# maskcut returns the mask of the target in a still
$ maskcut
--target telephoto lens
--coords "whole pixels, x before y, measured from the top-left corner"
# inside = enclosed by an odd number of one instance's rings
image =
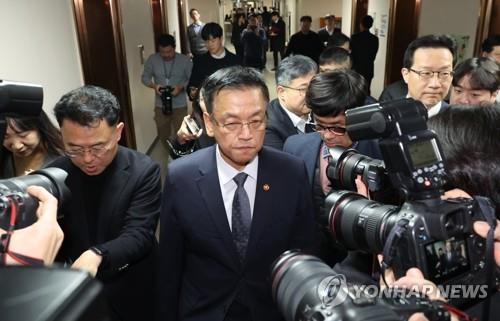
[[[69,197],[70,192],[64,182],[68,174],[64,170],[57,168],[46,168],[32,172],[28,175],[2,180],[0,180],[0,228],[6,230],[9,228],[12,211],[12,202],[14,202],[16,214],[15,229],[20,229],[28,226],[34,223],[37,219],[36,211],[38,207],[38,200],[30,195],[26,191],[27,187],[33,185],[44,187],[48,191],[58,200],[60,205],[64,199]]]
[[[273,298],[286,321],[397,321],[407,320],[410,316],[417,312],[423,312],[431,320],[449,320],[449,314],[439,303],[435,303],[429,300],[423,295],[390,289],[382,290],[380,296],[359,291],[355,291],[353,287],[348,284],[344,275],[335,273],[328,265],[322,262],[319,258],[296,251],[286,251],[273,263],[271,273]]]
[[[341,243],[347,248],[353,250],[360,250],[372,253],[382,253],[386,238],[397,221],[398,215],[399,207],[392,205],[385,205],[375,201],[369,200],[357,193],[348,191],[335,191],[328,195],[325,201],[325,209],[328,220],[328,227],[334,239]]]

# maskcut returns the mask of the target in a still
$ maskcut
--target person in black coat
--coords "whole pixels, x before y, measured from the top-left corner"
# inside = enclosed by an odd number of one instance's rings
[[[373,24],[373,18],[368,15],[362,18],[360,26],[361,30],[362,31],[351,36],[351,53],[353,61],[353,65],[352,68],[364,77],[367,82],[369,89],[374,75],[374,62],[379,46],[379,42],[378,37],[370,33],[369,30]]]
[[[281,61],[284,57],[285,53],[285,47],[286,27],[285,23],[279,15],[278,11],[273,11],[271,14],[271,24],[269,30],[270,48],[273,53],[274,65],[273,70],[277,68],[279,62],[278,57],[278,53],[279,53]]]
[[[316,62],[318,62],[319,56],[324,49],[324,45],[321,40],[318,34],[310,29],[310,27],[313,19],[309,16],[302,16],[300,19],[300,31],[291,36],[288,46],[285,53],[286,57],[290,55],[296,55],[298,54],[310,57],[312,59]]]
[[[103,283],[103,296],[108,305],[112,320],[149,320],[153,319],[154,303],[155,266],[157,257],[158,246],[155,235],[160,209],[161,184],[159,166],[150,157],[136,151],[118,145],[124,125],[119,119],[120,108],[117,99],[107,90],[94,86],[85,86],[76,89],[63,96],[55,106],[55,115],[60,126],[66,155],[55,160],[49,166],[64,169],[68,174],[65,182],[71,193],[71,199],[63,203],[59,212],[61,227],[64,233],[64,240],[56,261],[63,261],[75,268],[86,270]]]

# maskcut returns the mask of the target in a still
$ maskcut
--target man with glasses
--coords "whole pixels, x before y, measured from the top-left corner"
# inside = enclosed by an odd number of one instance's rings
[[[456,60],[456,44],[453,39],[445,35],[427,35],[416,39],[410,43],[405,52],[403,63],[403,67],[401,71],[404,80],[408,86],[408,97],[421,101],[427,107],[429,118],[448,108],[448,104],[442,100],[448,95],[453,77],[453,70]]]
[[[272,299],[269,278],[270,265],[285,250],[298,248],[308,250],[314,247],[314,222],[311,196],[303,161],[291,155],[263,146],[266,121],[265,111],[269,98],[268,89],[260,74],[253,69],[234,66],[220,70],[209,76],[202,89],[207,111],[203,114],[207,133],[215,138],[217,145],[200,150],[169,163],[164,190],[161,215],[159,279],[158,283],[159,315],[161,320],[252,321],[266,321],[283,320]]]
[[[264,141],[264,145],[272,147],[281,150],[285,141],[289,136],[306,132],[306,124],[310,110],[305,103],[305,93],[311,79],[317,72],[318,66],[311,58],[300,55],[297,55],[288,57],[281,61],[275,73],[277,98],[268,103],[267,114],[268,119]]]
[[[299,157],[305,161],[308,175],[308,180],[312,188],[317,223],[320,230],[321,241],[320,256],[325,262],[331,266],[343,259],[346,253],[335,246],[326,228],[326,219],[324,215],[324,200],[331,190],[338,187],[332,186],[326,175],[326,170],[330,157],[329,148],[337,146],[356,149],[362,154],[373,158],[382,159],[377,140],[370,140],[353,142],[346,131],[346,123],[345,111],[363,105],[367,96],[367,84],[364,78],[355,71],[346,69],[340,69],[317,74],[311,81],[306,96],[306,103],[311,109],[313,119],[311,125],[316,132],[303,135],[296,135],[289,137],[285,143],[283,150]]]
[[[94,86],[84,86],[65,94],[55,105],[55,115],[60,127],[66,155],[55,160],[50,166],[59,167],[68,173],[66,183],[71,192],[71,200],[63,204],[59,214],[63,216],[60,222],[65,237],[57,260],[62,260],[73,267],[86,270],[102,282],[104,286],[103,294],[108,304],[112,320],[152,320],[154,308],[153,303],[154,271],[157,252],[157,242],[155,236],[155,230],[160,209],[160,201],[161,187],[159,166],[149,157],[138,152],[118,145],[124,125],[119,119],[120,106],[116,98],[107,90]]]

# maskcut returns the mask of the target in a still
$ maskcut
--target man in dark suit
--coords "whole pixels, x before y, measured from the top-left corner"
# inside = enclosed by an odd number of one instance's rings
[[[285,51],[285,47],[286,27],[285,23],[279,15],[278,11],[273,11],[271,14],[271,24],[269,30],[270,48],[273,53],[274,65],[273,71],[277,68],[279,62],[278,57],[278,53],[279,53],[281,61],[284,57]]]
[[[352,68],[363,76],[367,82],[369,91],[370,90],[371,82],[374,75],[374,61],[378,52],[379,42],[378,37],[370,33],[369,29],[373,26],[373,18],[368,15],[363,17],[360,26],[361,32],[352,35],[350,44],[351,46],[351,52],[353,63]]]
[[[323,232],[321,242],[320,257],[331,266],[340,261],[346,253],[335,246],[326,228],[327,219],[324,215],[324,200],[333,187],[326,175],[326,170],[330,156],[328,148],[336,146],[355,148],[361,153],[373,158],[382,159],[377,141],[371,140],[353,142],[346,131],[346,123],[345,111],[349,109],[363,105],[367,96],[367,89],[366,82],[362,76],[351,70],[340,69],[317,74],[311,81],[306,98],[306,104],[310,107],[314,121],[311,125],[316,132],[303,135],[296,135],[289,137],[285,143],[283,151],[299,156],[305,161],[308,175],[308,179],[312,186],[317,223]]]
[[[300,55],[296,55],[284,59],[279,65],[275,74],[276,84],[277,98],[270,102],[267,109],[267,121],[266,132],[264,140],[264,145],[276,148],[281,150],[285,141],[289,136],[306,132],[306,124],[310,110],[305,103],[305,95],[309,82],[316,73],[318,68],[316,63],[308,57]]]
[[[321,42],[325,47],[329,44],[330,37],[332,37],[334,33],[341,33],[340,29],[335,27],[335,17],[333,14],[329,14],[324,17],[325,25],[325,27],[321,28],[318,32]]]
[[[456,62],[456,44],[454,40],[448,36],[444,35],[426,35],[413,40],[406,49],[403,61],[402,76],[408,87],[408,93],[407,97],[420,101],[427,107],[429,118],[447,109],[448,105],[444,100],[448,93],[452,82],[454,66]]]
[[[325,47],[320,38],[318,34],[310,29],[312,21],[311,16],[302,16],[300,19],[300,30],[296,33],[291,36],[286,49],[285,53],[285,57],[292,55],[298,55],[298,54],[310,57],[312,59],[317,63],[321,53]]]
[[[152,320],[154,308],[153,303],[154,270],[157,251],[157,244],[154,233],[160,209],[161,184],[159,166],[148,157],[138,152],[118,145],[124,125],[119,119],[120,108],[117,99],[107,90],[93,86],[84,86],[65,94],[55,106],[55,115],[60,126],[66,155],[55,160],[50,166],[58,167],[68,172],[66,183],[71,193],[71,200],[63,204],[60,212],[63,216],[61,223],[65,236],[58,259],[70,263],[72,267],[86,270],[104,284],[104,296],[107,300],[112,320]]]
[[[207,111],[204,115],[207,133],[215,138],[217,144],[174,161],[169,164],[161,213],[159,295],[160,320],[182,320],[225,321],[240,320],[269,321],[282,319],[271,297],[270,268],[274,260],[284,251],[295,248],[308,249],[314,247],[314,224],[311,195],[303,162],[294,156],[263,146],[265,123],[265,111],[269,96],[266,84],[258,73],[250,68],[232,67],[218,71],[208,78],[203,88]]]

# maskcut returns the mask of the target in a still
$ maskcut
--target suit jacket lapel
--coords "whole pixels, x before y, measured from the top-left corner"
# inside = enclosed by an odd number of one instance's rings
[[[215,146],[206,149],[207,155],[207,161],[199,166],[201,176],[196,179],[201,196],[215,225],[223,239],[225,246],[226,244],[228,256],[233,263],[239,266],[240,264],[236,247],[233,240],[226,213],[221,192],[216,163],[215,152]]]
[[[258,175],[257,179],[256,192],[250,237],[247,249],[247,256],[249,256],[252,252],[256,250],[256,246],[262,234],[271,224],[273,217],[273,211],[270,204],[273,204],[273,191],[272,187],[274,182],[273,177],[276,178],[276,173],[272,173],[270,169],[265,165],[268,164],[267,154],[264,147],[259,155]]]
[[[322,141],[318,133],[313,133],[315,134],[310,134],[310,141],[306,144],[304,144],[303,149],[302,155],[304,155],[303,159],[304,159],[306,165],[306,169],[308,173],[309,182],[312,187],[315,173],[316,165],[318,161],[319,151],[320,146]]]

